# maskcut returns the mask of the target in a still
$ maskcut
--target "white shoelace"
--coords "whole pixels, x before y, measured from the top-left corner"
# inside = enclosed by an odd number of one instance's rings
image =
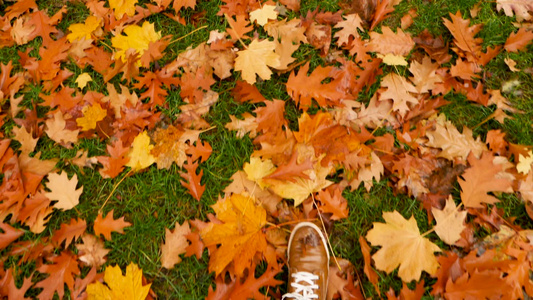
[[[317,299],[320,297],[313,291],[319,288],[319,287],[314,281],[319,279],[319,276],[308,272],[298,272],[291,275],[295,279],[291,284],[292,287],[296,289],[293,293],[288,293],[282,296],[282,300],[287,298],[289,299],[302,300]],[[305,283],[306,285],[300,284]]]

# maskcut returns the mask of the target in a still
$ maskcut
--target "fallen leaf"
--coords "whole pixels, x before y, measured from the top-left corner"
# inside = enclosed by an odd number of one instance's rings
[[[253,258],[258,251],[260,253],[266,250],[267,242],[264,234],[261,230],[266,223],[266,211],[260,206],[255,206],[255,199],[237,194],[235,194],[230,197],[216,203],[212,207],[216,214],[217,219],[225,223],[219,224],[210,223],[209,226],[200,231],[200,234],[204,243],[207,247],[221,244],[215,253],[210,256],[209,269],[210,273],[214,271],[217,276],[233,261],[236,274],[241,277],[245,269],[250,268]]]
[[[103,120],[107,115],[107,110],[103,109],[99,103],[95,103],[95,104],[88,106],[83,107],[82,112],[84,117],[77,118],[76,121],[77,125],[82,128],[82,131],[86,131],[96,129],[98,122]]]
[[[277,18],[278,12],[275,10],[276,6],[268,4],[266,4],[261,7],[251,12],[250,13],[250,21],[254,22],[255,21],[261,26],[263,26],[267,24],[268,20],[276,20]]]
[[[108,266],[105,271],[104,277],[105,285],[97,281],[88,285],[87,288],[87,293],[90,299],[120,299],[143,300],[148,296],[151,284],[142,286],[142,280],[143,274],[136,264],[130,263],[126,269],[126,273],[124,276],[119,266]]]
[[[165,242],[161,246],[161,263],[164,268],[169,269],[173,268],[177,264],[181,262],[181,257],[178,255],[185,253],[186,249],[189,245],[187,241],[186,235],[191,233],[188,222],[184,222],[182,226],[178,223],[175,224],[175,228],[172,232],[169,229],[165,229]]]
[[[372,256],[377,269],[390,273],[400,265],[398,276],[405,282],[410,282],[412,279],[418,281],[422,272],[425,271],[432,275],[437,271],[439,265],[433,252],[441,252],[440,248],[420,234],[415,218],[413,216],[408,220],[404,219],[402,215],[395,211],[393,212],[384,212],[383,217],[386,223],[373,223],[374,227],[367,233],[366,238],[373,246],[383,246],[377,253]]]
[[[454,202],[451,195],[447,199],[444,209],[440,210],[433,207],[431,211],[436,220],[437,223],[434,229],[438,236],[447,244],[452,245],[456,243],[461,237],[461,233],[466,227],[464,224],[467,215],[467,211],[459,211]]]
[[[121,19],[122,18],[124,14],[131,17],[135,14],[135,5],[139,1],[135,0],[109,0],[109,7],[115,11],[115,15],[117,19]]]
[[[502,170],[502,166],[493,162],[494,157],[490,154],[484,153],[482,157],[477,160],[473,155],[469,155],[468,160],[470,166],[458,180],[462,190],[461,195],[461,199],[465,207],[478,208],[483,208],[482,202],[483,203],[493,204],[500,201],[496,197],[486,194],[489,192],[499,191],[504,192],[512,192],[512,182],[506,178],[499,178],[498,175]]]
[[[275,43],[267,40],[258,41],[256,38],[250,44],[247,49],[237,52],[237,57],[235,60],[235,71],[242,71],[242,77],[247,83],[254,84],[256,81],[256,73],[261,79],[266,80],[270,79],[272,73],[268,67],[277,67],[280,65],[279,54],[274,53],[275,47]]]
[[[48,173],[48,179],[47,188],[51,190],[50,192],[46,192],[45,196],[51,200],[58,200],[58,202],[53,205],[56,209],[62,209],[66,210],[74,208],[79,202],[79,198],[83,191],[83,187],[76,189],[78,182],[77,176],[75,173],[69,181],[66,171],[59,173]]]
[[[87,73],[82,73],[77,77],[76,81],[75,81],[79,88],[82,89],[86,86],[88,82],[92,81],[92,80],[91,76]]]
[[[127,26],[123,31],[125,35],[120,34],[111,38],[112,46],[119,50],[114,55],[115,60],[120,59],[124,62],[127,62],[126,52],[130,49],[134,49],[135,53],[139,54],[141,57],[147,49],[148,50],[150,43],[158,41],[161,37],[161,33],[155,31],[154,23],[144,22],[142,26],[132,25]],[[129,2],[133,0],[125,0]]]
[[[111,232],[117,232],[123,234],[124,232],[123,228],[131,226],[131,223],[124,221],[124,216],[118,219],[114,219],[113,214],[114,210],[111,210],[104,219],[101,212],[99,212],[95,220],[93,229],[96,236],[100,236],[100,234],[103,234],[106,240],[112,240]]]
[[[68,30],[72,31],[67,36],[68,41],[72,43],[72,42],[83,39],[87,40],[91,39],[93,34],[101,25],[101,20],[95,16],[91,16],[86,19],[84,23],[80,23],[69,25]]]
[[[129,162],[125,165],[131,167],[133,171],[139,171],[144,169],[150,166],[156,161],[155,157],[151,154],[151,150],[155,147],[150,144],[150,138],[145,130],[136,136],[132,144],[130,152],[128,154]]]
[[[98,267],[102,266],[108,260],[104,257],[109,253],[110,250],[105,248],[104,244],[99,238],[92,235],[86,233],[82,236],[83,244],[75,244],[78,250],[79,260],[85,264],[89,266]]]

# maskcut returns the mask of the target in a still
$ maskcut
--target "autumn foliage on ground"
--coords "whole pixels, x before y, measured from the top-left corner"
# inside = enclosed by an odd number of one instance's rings
[[[533,218],[533,153],[530,146],[511,143],[503,130],[489,130],[483,137],[475,136],[469,127],[457,128],[440,110],[451,104],[444,96],[450,93],[463,94],[471,104],[493,110],[485,122],[500,122],[522,113],[505,96],[513,88],[491,89],[484,85],[488,75],[483,69],[495,56],[531,50],[533,6],[529,1],[494,1],[492,9],[515,19],[515,31],[501,44],[486,48],[478,35],[483,25],[471,23],[480,6],[471,7],[468,18],[457,10],[441,20],[451,36],[449,42],[426,31],[414,36],[409,29],[418,12],[413,9],[403,15],[397,28],[385,25],[399,0],[363,1],[336,12],[318,10],[301,12],[299,0],[262,1],[248,0],[223,0],[217,13],[226,30],[211,30],[209,39],[189,47],[171,60],[164,60],[166,48],[181,36],[163,36],[149,17],[160,14],[186,25],[185,12],[196,8],[196,1],[168,0],[143,1],[82,1],[90,13],[82,22],[69,25],[65,32],[57,27],[68,12],[67,5],[51,14],[31,0],[4,3],[5,11],[0,13],[0,47],[21,47],[38,38],[39,48],[25,47],[17,51],[20,60],[0,64],[0,122],[4,129],[0,134],[0,229],[0,294],[9,299],[36,297],[40,299],[64,298],[140,299],[158,297],[136,263],[120,266],[107,263],[105,242],[127,231],[131,223],[105,206],[112,193],[99,208],[96,218],[68,217],[56,230],[48,227],[49,221],[67,212],[75,213],[85,187],[78,177],[60,169],[66,164],[96,170],[103,179],[125,178],[154,167],[165,173],[174,163],[180,168],[181,184],[196,201],[205,201],[202,165],[216,153],[201,135],[212,130],[232,130],[236,136],[253,138],[254,151],[221,194],[206,219],[191,219],[166,230],[161,248],[160,268],[179,268],[181,261],[207,252],[214,283],[206,292],[208,299],[280,298],[285,288],[282,281],[290,228],[303,219],[329,227],[353,214],[343,194],[361,188],[371,191],[376,182],[384,180],[398,193],[417,199],[432,229],[421,233],[416,219],[390,209],[358,241],[364,257],[364,269],[356,269],[351,261],[338,257],[331,264],[327,299],[365,299],[364,282],[374,286],[374,295],[394,299],[420,299],[424,294],[454,299],[494,298],[515,299],[533,294],[532,269],[533,231],[522,228],[514,217],[506,218],[497,206],[505,193],[519,196],[528,215]],[[205,119],[220,97],[211,87],[219,81],[233,82],[231,93],[236,103],[253,104],[254,110],[230,117],[224,128],[216,128]],[[45,156],[38,146],[44,140],[67,149],[93,138],[105,144],[105,155],[93,156],[81,149],[73,159]],[[255,84],[281,77],[289,100],[266,99]],[[380,274],[394,273],[404,283],[401,291],[380,291]],[[320,65],[293,56],[304,45],[318,50],[324,63]],[[183,103],[176,115],[167,116],[169,90],[178,90]],[[40,101],[27,102],[25,95],[38,85]],[[299,111],[291,121],[285,108],[290,101]],[[72,62],[84,72],[76,74],[63,66]],[[512,71],[521,72],[510,57],[504,61]],[[363,102],[362,94],[371,95]]]

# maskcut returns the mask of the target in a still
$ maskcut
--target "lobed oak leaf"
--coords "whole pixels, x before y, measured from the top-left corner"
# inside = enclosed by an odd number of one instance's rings
[[[255,278],[255,275],[248,276],[244,282],[237,281],[237,282],[228,298],[231,299],[240,300],[253,299],[257,299],[265,294],[260,291],[261,288],[266,287],[274,287],[283,283],[283,282],[274,278],[280,271],[279,267],[267,266],[267,271],[264,272],[259,278]]]
[[[279,55],[279,58],[280,62],[278,66],[274,67],[275,69],[280,70],[286,70],[289,68],[289,64],[290,64],[296,60],[292,55],[299,47],[299,44],[288,43],[282,42],[275,40],[275,53]]]
[[[419,280],[422,271],[425,271],[432,275],[437,271],[439,265],[433,252],[441,252],[440,248],[420,234],[415,218],[411,217],[408,221],[404,217],[396,211],[392,212],[384,212],[383,217],[386,223],[373,223],[374,228],[367,232],[366,238],[373,246],[383,246],[377,253],[372,256],[375,262],[376,268],[389,273],[400,265],[398,275],[405,283],[414,280]]]
[[[511,33],[509,37],[507,39],[504,47],[506,51],[511,52],[517,52],[523,50],[525,50],[526,46],[533,40],[533,32],[525,30],[527,29],[525,28],[521,28],[515,33]],[[532,10],[533,12],[533,7]]]
[[[414,83],[416,90],[417,88],[418,93],[426,93],[434,89],[436,84],[444,82],[441,76],[436,73],[439,67],[439,64],[431,62],[431,58],[425,55],[421,63],[416,62],[418,61],[413,61],[410,66],[409,71],[414,75],[409,79]]]
[[[184,222],[182,226],[178,223],[175,224],[175,228],[172,232],[167,228],[165,231],[165,242],[161,246],[161,263],[164,268],[169,269],[173,268],[175,264],[177,264],[181,262],[180,254],[186,253],[186,250],[189,245],[186,236],[191,233],[190,227],[188,222]]]
[[[61,224],[60,229],[55,231],[52,237],[52,241],[56,246],[56,247],[60,246],[63,241],[65,241],[65,249],[67,249],[70,244],[81,236],[85,232],[86,228],[86,221],[82,219],[72,218],[68,224],[66,223]]]
[[[222,224],[211,223],[199,232],[206,247],[221,244],[215,253],[211,254],[209,265],[209,272],[214,271],[217,277],[233,260],[236,275],[241,277],[245,269],[250,269],[252,263],[252,259],[258,251],[260,253],[265,252],[267,244],[265,236],[261,230],[266,224],[266,211],[260,206],[255,206],[255,199],[237,194],[235,194],[230,197],[216,203],[212,207],[216,214],[217,219],[223,222]]]
[[[239,138],[243,138],[247,133],[252,138],[257,137],[257,130],[258,124],[255,117],[251,113],[245,112],[247,113],[242,114],[243,120],[239,119],[231,115],[229,116],[231,121],[225,125],[225,129],[237,131],[236,136]]]
[[[79,275],[80,271],[78,267],[78,263],[75,256],[69,252],[64,251],[58,256],[52,256],[50,260],[53,264],[42,264],[37,270],[42,273],[47,273],[51,275],[34,285],[38,288],[43,288],[43,291],[39,295],[39,299],[52,299],[56,291],[59,296],[59,299],[62,299],[64,294],[64,285],[66,284],[69,289],[73,291],[74,279],[73,275]]]
[[[446,291],[444,294],[446,298],[451,300],[468,299],[495,299],[500,297],[509,288],[501,278],[501,272],[498,270],[491,269],[480,271],[476,270],[472,273],[468,273],[466,272],[454,281],[448,280],[446,284]]]
[[[96,129],[97,123],[102,120],[107,116],[107,110],[103,109],[99,103],[95,103],[92,105],[83,107],[82,112],[84,117],[77,118],[76,121],[77,125],[82,128],[82,131],[86,131]]]
[[[350,37],[357,38],[359,37],[358,29],[364,31],[362,24],[362,20],[358,14],[356,13],[344,16],[345,20],[337,23],[333,28],[343,28],[334,34],[334,38],[338,38],[337,43],[338,46],[347,45],[350,43]]]
[[[131,223],[124,221],[124,216],[118,219],[114,219],[113,214],[114,210],[111,210],[106,216],[105,218],[102,217],[102,213],[100,211],[94,222],[94,232],[96,236],[100,236],[100,234],[103,234],[106,240],[112,240],[111,232],[117,232],[123,234],[124,232],[123,228],[131,226]]]
[[[124,168],[124,167],[129,161],[129,157],[126,156],[129,150],[128,148],[123,147],[122,141],[116,140],[111,144],[106,146],[107,152],[111,156],[98,156],[97,159],[104,167],[98,171],[103,178],[114,178],[120,174]]]
[[[497,6],[496,5],[497,11],[504,10],[505,15],[512,17],[514,14],[519,22],[526,20],[528,21],[533,18],[533,15],[529,12],[533,11],[533,4],[528,0],[496,0]]]
[[[50,192],[46,192],[44,195],[51,200],[58,200],[58,202],[53,205],[56,209],[62,209],[66,210],[74,208],[79,202],[79,198],[83,191],[83,187],[76,189],[78,181],[76,173],[69,181],[66,171],[59,173],[48,173],[48,179],[47,188],[51,190]]]
[[[494,163],[494,157],[490,154],[486,152],[477,160],[472,154],[468,156],[468,161],[471,167],[466,170],[458,181],[462,190],[461,195],[461,199],[465,207],[472,208],[481,208],[483,207],[482,203],[486,203],[493,204],[500,201],[496,197],[486,194],[489,192],[499,191],[504,192],[513,192],[512,181],[506,178],[501,178],[497,176],[502,170],[502,165]]]
[[[151,284],[144,285],[142,284],[143,274],[136,264],[131,263],[127,266],[125,275],[122,274],[122,271],[119,266],[108,266],[105,271],[104,277],[105,285],[97,281],[88,285],[87,288],[88,299],[120,299],[145,300],[149,293]]]
[[[79,130],[70,130],[66,128],[66,122],[63,114],[60,109],[54,113],[53,118],[48,119],[45,121],[46,127],[45,132],[48,136],[51,139],[57,143],[67,148],[71,148],[74,143],[77,143],[78,139]]]
[[[13,273],[17,274],[13,267],[8,269],[0,280],[0,293],[3,297],[7,297],[8,300],[16,299],[17,300],[27,300],[32,299],[24,297],[24,296],[29,288],[33,285],[30,278],[24,278],[23,283],[19,290],[16,285],[15,278],[13,275]]]
[[[245,40],[251,38],[245,34],[253,30],[253,27],[251,26],[249,21],[247,20],[245,15],[237,15],[235,20],[232,18],[226,18],[227,21],[230,26],[230,28],[226,29],[227,32],[234,40],[241,39]]]
[[[123,15],[125,14],[130,17],[134,16],[136,11],[135,8],[135,4],[137,4],[138,0],[109,0],[109,7],[114,10],[116,18],[119,20],[122,19]]]
[[[205,190],[205,185],[201,186],[201,179],[203,175],[203,170],[200,170],[199,174],[195,174],[198,167],[198,162],[193,163],[191,158],[187,156],[187,164],[182,165],[188,172],[180,172],[180,176],[186,181],[182,180],[181,183],[186,188],[191,196],[199,202]]]
[[[18,229],[14,228],[8,224],[4,223],[0,223],[0,229],[2,229],[3,233],[0,233],[0,249],[4,249],[5,248],[14,241],[25,233],[23,230]]]
[[[28,154],[34,151],[35,148],[39,139],[38,137],[34,139],[32,132],[28,132],[25,127],[15,127],[17,126],[13,127],[12,131],[14,135],[13,139],[19,142],[21,145],[20,149],[23,154]]]
[[[419,103],[419,100],[410,93],[417,93],[417,89],[409,82],[405,78],[394,73],[390,73],[382,79],[381,86],[387,89],[379,94],[379,100],[381,101],[391,99],[393,100],[393,105],[392,109],[395,111],[399,111],[400,115],[404,116],[410,109],[408,102],[415,105]]]
[[[312,105],[312,99],[315,99],[319,105],[324,106],[328,105],[328,101],[337,102],[346,95],[343,92],[339,91],[335,82],[323,84],[321,83],[329,77],[333,67],[318,67],[308,76],[307,74],[309,70],[309,63],[308,63],[299,69],[298,74],[293,71],[290,75],[286,85],[288,93],[295,102],[305,110]]]
[[[451,13],[449,14],[452,21],[451,21],[443,17],[444,24],[450,31],[454,37],[454,41],[457,46],[463,51],[468,53],[474,56],[478,55],[481,51],[481,46],[482,38],[475,38],[475,36],[481,29],[481,24],[477,24],[469,27],[470,21],[469,19],[463,19],[460,10],[455,15]]]
[[[279,54],[274,53],[275,47],[275,43],[267,40],[258,41],[256,38],[250,44],[247,49],[239,51],[235,60],[235,71],[242,71],[242,78],[250,84],[254,84],[256,81],[256,73],[261,79],[266,80],[270,79],[272,73],[268,67],[278,67],[280,64]]]
[[[101,19],[91,15],[82,23],[72,24],[67,28],[72,32],[67,35],[68,42],[72,42],[83,39],[88,40],[92,38],[93,33],[99,29],[101,25]]]
[[[97,268],[103,265],[107,261],[105,257],[109,252],[110,250],[105,248],[104,244],[101,239],[89,234],[85,234],[82,236],[83,244],[76,244],[78,251],[78,259],[88,266],[92,266]]]
[[[407,34],[399,28],[397,29],[397,33],[394,33],[388,26],[382,26],[382,34],[375,32],[370,32],[370,38],[369,47],[370,51],[377,52],[384,55],[390,53],[401,56],[406,56],[411,50],[414,47],[415,43],[409,34]]]
[[[332,215],[330,219],[333,220],[338,220],[342,219],[347,218],[349,213],[348,204],[347,200],[342,196],[342,189],[338,186],[332,189],[328,189],[319,191],[316,198],[320,203],[319,210],[323,213],[331,213]]]
[[[456,243],[461,237],[461,233],[466,227],[464,224],[467,215],[467,211],[459,211],[454,202],[451,195],[450,195],[446,202],[444,209],[440,210],[434,207],[431,210],[436,220],[437,224],[434,229],[438,236],[447,244],[452,245]]]
[[[210,156],[212,152],[212,148],[210,144],[206,141],[202,141],[198,140],[194,146],[190,146],[186,151],[187,154],[192,156],[191,157],[192,161],[195,161],[199,159],[200,164],[201,163],[207,161],[207,160]]]
[[[205,247],[202,241],[198,232],[193,232],[186,235],[185,234],[186,239],[191,243],[185,249],[185,257],[189,257],[195,255],[197,259],[201,259]]]
[[[275,10],[276,6],[268,4],[266,4],[262,6],[262,7],[250,12],[250,19],[253,23],[255,21],[261,26],[263,26],[267,24],[269,19],[270,20],[276,20],[279,13]]]
[[[136,136],[132,144],[130,152],[128,154],[129,162],[125,165],[131,167],[133,171],[139,171],[148,167],[153,164],[156,160],[154,156],[149,152],[155,147],[150,144],[150,138],[145,130]]]
[[[126,53],[129,49],[133,49],[135,54],[139,54],[139,57],[143,55],[145,51],[149,49],[150,42],[155,42],[161,39],[161,33],[155,31],[154,23],[144,22],[142,26],[134,25],[130,25],[125,28],[123,32],[125,35],[120,34],[111,38],[112,46],[119,50],[114,55],[115,60],[119,59],[123,62],[127,62],[127,57]]]
[[[472,135],[472,131],[468,127],[463,127],[463,131],[462,135],[450,121],[439,122],[435,126],[435,130],[430,130],[425,133],[429,140],[425,145],[432,147],[441,148],[443,151],[436,156],[443,157],[452,161],[456,158],[460,158],[466,160],[470,152],[471,153],[478,158],[487,149],[485,143],[481,142],[479,136],[475,141]]]
[[[22,17],[15,20],[10,32],[10,35],[17,45],[22,45],[27,43],[33,38],[32,34],[35,30],[35,25],[30,23],[27,18]]]

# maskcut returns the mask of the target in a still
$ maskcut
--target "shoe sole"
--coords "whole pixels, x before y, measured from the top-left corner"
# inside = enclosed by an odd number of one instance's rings
[[[325,237],[323,233],[319,227],[313,223],[309,222],[302,222],[297,224],[292,231],[289,240],[288,245],[291,245],[294,235],[297,230],[298,229],[302,227],[310,227],[314,229],[318,232],[324,246],[326,250],[328,260],[328,264],[329,266],[330,257],[328,244]],[[288,260],[290,257],[290,247],[288,247]]]

